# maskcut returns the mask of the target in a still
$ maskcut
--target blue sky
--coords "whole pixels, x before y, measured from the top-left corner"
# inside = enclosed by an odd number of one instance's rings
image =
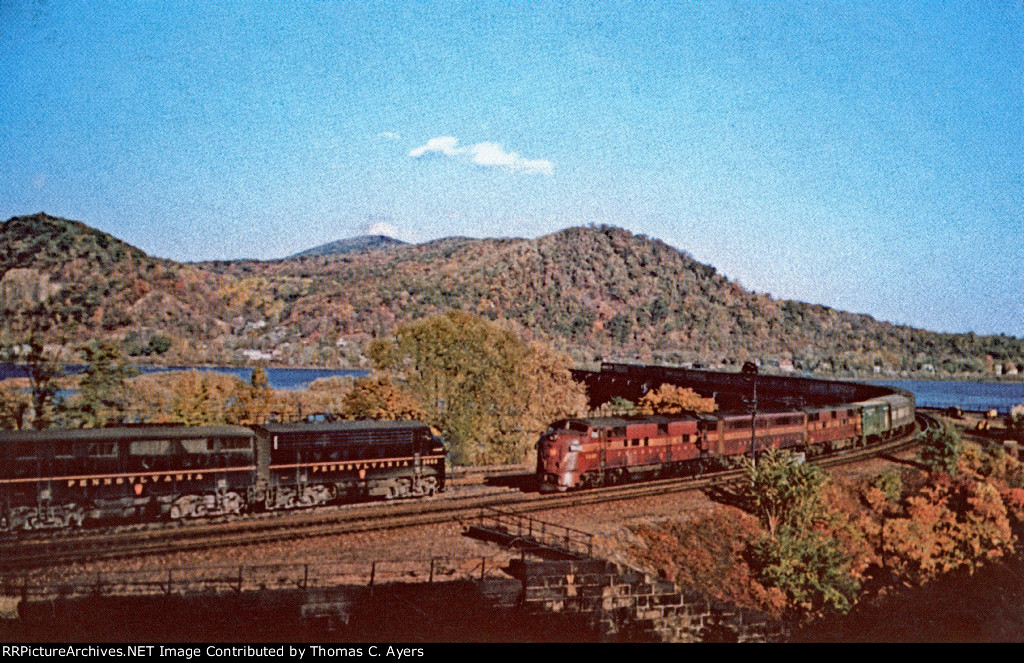
[[[41,211],[86,222],[158,256],[176,259],[278,258],[324,242],[380,228],[416,243],[447,235],[536,237],[573,225],[608,223],[662,239],[754,290],[934,330],[1024,335],[1024,5],[1021,1],[926,3],[643,3],[467,2],[172,3],[0,2],[0,219]]]

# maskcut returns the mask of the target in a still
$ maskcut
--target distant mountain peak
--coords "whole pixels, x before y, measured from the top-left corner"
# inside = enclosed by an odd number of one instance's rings
[[[323,244],[292,255],[288,259],[295,258],[351,254],[380,249],[387,249],[407,245],[407,243],[386,235],[364,235],[355,237],[343,239]]]

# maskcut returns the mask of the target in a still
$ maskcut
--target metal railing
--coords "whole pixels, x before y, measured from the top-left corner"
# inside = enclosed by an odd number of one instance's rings
[[[53,581],[33,579],[28,576],[0,578],[0,596],[19,596],[24,600],[39,600],[88,596],[135,596],[271,590],[300,590],[349,586],[371,587],[391,583],[428,583],[464,580],[483,581],[492,577],[505,577],[501,569],[503,559],[485,556],[460,558],[442,557],[414,560],[375,560],[368,563],[344,562],[283,563],[228,566],[224,565],[145,569],[130,571],[98,571]]]
[[[591,557],[593,552],[593,535],[587,532],[545,521],[532,517],[490,507],[483,507],[476,519],[470,523],[482,529],[512,537],[521,544],[531,544],[562,551],[574,555]]]

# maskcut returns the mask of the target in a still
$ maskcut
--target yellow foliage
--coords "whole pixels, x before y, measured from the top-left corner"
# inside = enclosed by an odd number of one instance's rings
[[[367,350],[377,370],[391,370],[396,378],[426,410],[427,422],[437,427],[450,444],[454,462],[478,464],[522,461],[538,436],[553,419],[583,413],[586,403],[584,387],[572,381],[567,357],[539,343],[529,344],[507,327],[461,311],[449,311],[399,328],[393,341],[375,341]]]
[[[137,377],[130,380],[128,407],[131,416],[148,423],[179,423],[189,425],[206,425],[230,423],[231,406],[236,396],[247,388],[245,382],[236,377],[218,373],[191,371],[177,371]]]
[[[655,414],[680,414],[684,412],[692,412],[709,413],[717,410],[717,405],[713,398],[704,398],[692,389],[679,387],[665,382],[656,390],[650,391],[641,398],[637,404],[639,413],[648,415]]]
[[[347,418],[362,419],[422,420],[427,418],[427,414],[417,401],[410,395],[392,383],[388,376],[372,376],[356,379],[344,402],[344,413]]]
[[[22,380],[9,379],[0,381],[0,429],[13,430],[28,428],[28,416],[32,406],[31,397],[20,383],[28,381]]]

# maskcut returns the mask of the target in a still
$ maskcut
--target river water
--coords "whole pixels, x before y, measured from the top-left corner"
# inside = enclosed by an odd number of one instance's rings
[[[1024,403],[1024,382],[977,382],[895,380],[897,381],[871,381],[870,384],[898,387],[914,393],[917,406],[938,408],[957,407],[965,410],[982,411],[994,409],[1006,415],[1014,405]]]
[[[1014,405],[1024,403],[1024,382],[984,382],[895,380],[891,381],[870,381],[871,384],[899,387],[915,394],[917,405],[924,407],[944,408],[953,406],[968,410],[981,411],[995,409],[1001,413],[1007,413]],[[348,369],[288,368],[267,368],[270,387],[277,389],[302,389],[317,378],[337,376],[359,377],[369,375],[370,371]],[[234,375],[248,382],[253,368],[243,367],[209,366],[174,366],[170,367],[154,366],[139,366],[138,371],[143,374],[147,374],[179,370],[195,370],[205,372],[218,372]],[[26,376],[23,368],[11,363],[0,363],[0,379]],[[79,372],[83,366],[69,366],[69,372]]]
[[[338,376],[360,377],[368,375],[371,371],[347,369],[289,368],[266,368],[270,386],[275,389],[303,389],[312,381],[319,378]],[[217,372],[236,376],[249,383],[253,368],[244,367],[205,366],[136,366],[140,374],[149,374],[173,371],[194,370],[202,372]],[[27,375],[22,367],[12,363],[0,363],[0,380],[15,377],[26,377]],[[85,367],[80,365],[67,366],[68,373],[80,372]]]

